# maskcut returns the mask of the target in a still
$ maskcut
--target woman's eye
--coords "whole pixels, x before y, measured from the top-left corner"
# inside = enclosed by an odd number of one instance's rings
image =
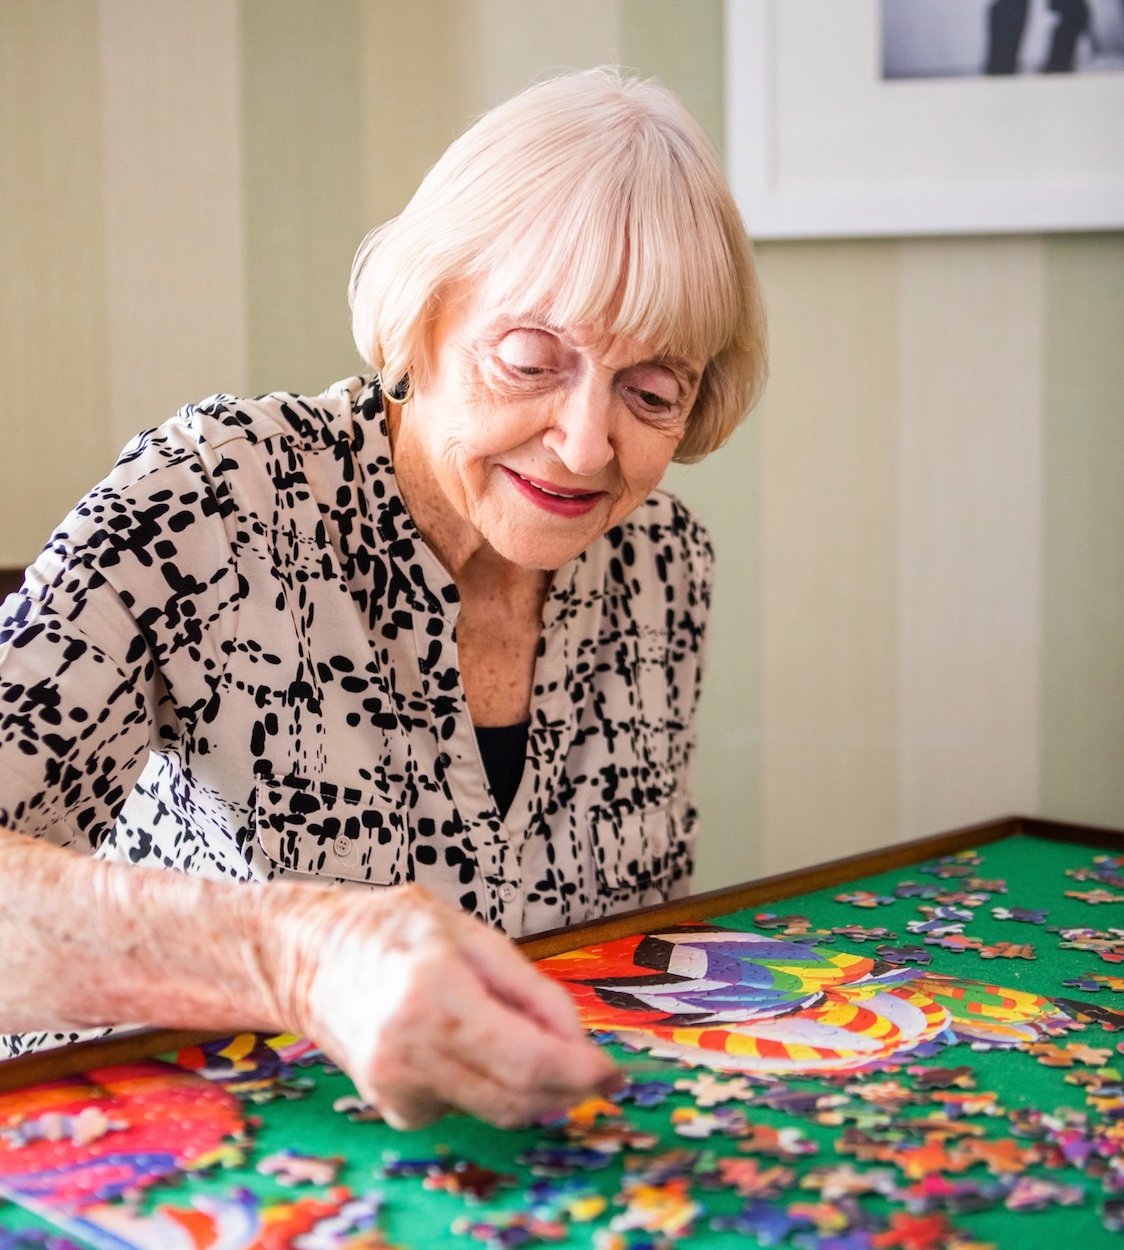
[[[681,406],[682,395],[678,381],[669,371],[657,366],[646,366],[634,371],[624,379],[625,392],[631,405],[641,416],[669,416],[677,414]]]
[[[658,411],[667,411],[673,407],[674,401],[654,392],[635,389],[634,393],[645,406]]]
[[[496,351],[499,361],[510,373],[523,377],[538,377],[549,372],[557,363],[557,347],[553,336],[541,331],[530,329],[520,329],[508,332],[498,344]]]

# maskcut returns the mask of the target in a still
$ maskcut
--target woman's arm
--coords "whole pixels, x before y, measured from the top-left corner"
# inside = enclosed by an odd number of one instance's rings
[[[613,1064],[583,1034],[566,992],[544,977],[502,936],[411,885],[377,894],[300,884],[235,885],[162,870],[107,864],[2,829],[0,840],[0,1030],[61,1029],[143,1020],[153,1025],[210,1029],[295,1030],[311,1038],[352,1077],[359,1091],[396,1127],[419,1127],[455,1107],[502,1126],[521,1124],[615,1084]]]

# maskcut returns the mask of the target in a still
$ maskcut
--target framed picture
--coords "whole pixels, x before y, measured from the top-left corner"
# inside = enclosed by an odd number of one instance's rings
[[[727,155],[731,181],[752,235],[764,239],[922,234],[1116,229],[1124,225],[1124,8],[1115,0],[752,0],[726,0]],[[1084,7],[1087,21],[1062,26]]]

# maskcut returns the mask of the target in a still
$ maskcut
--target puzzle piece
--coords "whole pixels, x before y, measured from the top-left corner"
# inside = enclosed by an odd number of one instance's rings
[[[748,1123],[744,1112],[726,1107],[718,1107],[711,1111],[703,1111],[694,1107],[677,1108],[672,1112],[671,1121],[674,1131],[681,1136],[697,1139],[705,1139],[715,1134],[731,1137],[744,1137],[748,1129]]]
[[[760,1245],[776,1245],[786,1240],[795,1232],[809,1227],[810,1223],[805,1217],[791,1215],[783,1208],[761,1199],[752,1199],[737,1214],[730,1216],[717,1216],[711,1219],[711,1228],[717,1231],[731,1231],[753,1239]]]
[[[564,1131],[567,1138],[576,1145],[608,1154],[618,1153],[621,1149],[644,1150],[653,1148],[658,1142],[658,1134],[624,1123],[611,1123],[587,1128],[567,1126]]]
[[[940,887],[929,884],[924,884],[908,880],[898,883],[895,887],[894,892],[896,897],[903,899],[917,898],[928,899],[933,898],[939,893]]]
[[[751,1085],[747,1078],[739,1077],[723,1080],[716,1073],[706,1072],[689,1079],[678,1079],[673,1086],[676,1090],[689,1093],[698,1107],[707,1109],[732,1101],[745,1101],[755,1098],[758,1092]]]
[[[844,937],[853,942],[878,941],[891,942],[896,940],[896,935],[884,927],[866,927],[854,924],[836,926],[831,930],[833,934]]]
[[[947,1089],[954,1086],[963,1090],[971,1090],[975,1088],[975,1077],[973,1069],[965,1065],[952,1068],[932,1068],[920,1065],[912,1065],[907,1068],[907,1072],[914,1077],[916,1086],[919,1090],[926,1091],[937,1089]]]
[[[620,1117],[622,1113],[615,1103],[599,1096],[591,1096],[567,1110],[565,1114],[566,1124],[581,1128],[593,1127],[601,1117]]]
[[[610,1220],[610,1229],[616,1231],[635,1229],[666,1234],[670,1238],[684,1237],[689,1232],[693,1223],[703,1211],[702,1206],[689,1196],[686,1179],[674,1179],[659,1185],[633,1184],[626,1188],[622,1196],[626,1202],[625,1210]]]
[[[575,1223],[587,1223],[601,1215],[608,1205],[605,1197],[580,1176],[535,1180],[526,1191],[529,1210],[533,1215],[550,1223],[565,1219]]]
[[[814,940],[818,943],[830,943],[835,940],[830,930],[813,927],[811,921],[808,917],[796,914],[780,915],[768,912],[755,914],[755,923],[760,927],[775,931],[776,935],[794,941]]]
[[[715,1168],[717,1156],[683,1148],[678,1148],[662,1152],[657,1155],[640,1154],[626,1155],[624,1162],[624,1179],[642,1183],[658,1185],[676,1178],[687,1178]]]
[[[793,1158],[815,1154],[818,1150],[816,1143],[807,1138],[798,1127],[792,1126],[777,1128],[767,1125],[748,1122],[746,1135],[738,1143],[738,1150],[753,1154],[764,1154],[780,1158]]]
[[[1047,910],[1018,908],[994,907],[991,912],[994,919],[1002,921],[1012,921],[1040,925],[1044,925],[1048,914]]]
[[[969,950],[979,951],[984,945],[982,939],[960,933],[951,933],[931,934],[924,939],[927,944],[936,945],[955,953],[963,953]]]
[[[1095,1066],[1106,1063],[1111,1052],[1105,1048],[1092,1048],[1079,1043],[1067,1043],[1064,1047],[1056,1044],[1043,1042],[1030,1044],[1024,1049],[1030,1054],[1036,1057],[1039,1063],[1049,1067],[1069,1067],[1078,1062]]]
[[[1082,1186],[1029,1176],[1019,1176],[1006,1197],[1004,1205],[1012,1211],[1040,1211],[1054,1205],[1069,1206],[1080,1205],[1084,1202],[1085,1192]]]
[[[534,1175],[547,1177],[562,1176],[578,1170],[590,1171],[608,1167],[614,1158],[612,1153],[593,1149],[582,1145],[569,1143],[553,1145],[540,1145],[521,1152],[516,1161],[528,1167]]]
[[[594,1250],[675,1250],[671,1239],[662,1234],[639,1230],[618,1231],[607,1229],[595,1231],[592,1245]]]
[[[893,1160],[910,1180],[919,1180],[927,1174],[937,1172],[959,1172],[964,1170],[973,1162],[963,1155],[959,1147],[951,1150],[944,1140],[931,1139],[921,1144],[902,1147],[895,1152]]]
[[[255,1167],[259,1174],[274,1177],[278,1184],[288,1187],[300,1184],[331,1185],[347,1160],[342,1156],[317,1156],[288,1149],[283,1149],[261,1159]]]
[[[882,944],[876,948],[876,952],[883,961],[895,965],[905,965],[910,964],[922,966],[930,964],[932,957],[931,953],[922,946],[894,946]]]
[[[660,1106],[673,1092],[674,1086],[668,1082],[656,1080],[650,1081],[640,1081],[628,1080],[623,1088],[610,1096],[615,1103],[630,1102],[639,1107],[652,1108]]]
[[[848,1163],[829,1168],[820,1168],[811,1170],[802,1176],[799,1183],[801,1188],[818,1190],[823,1201],[836,1202],[844,1198],[875,1194],[886,1196],[895,1192],[897,1185],[896,1173],[891,1168],[877,1168],[858,1170]]]
[[[946,1217],[942,1214],[917,1215],[906,1212],[892,1212],[889,1218],[889,1228],[873,1236],[871,1246],[876,1250],[947,1250],[952,1229]]]
[[[561,1222],[544,1220],[526,1212],[499,1212],[482,1219],[460,1217],[452,1222],[451,1231],[457,1234],[469,1236],[485,1243],[489,1250],[516,1250],[525,1246],[565,1240],[568,1236],[567,1226]]]
[[[334,1111],[346,1115],[349,1121],[353,1123],[383,1123],[383,1117],[376,1107],[356,1095],[345,1095],[335,1099],[332,1105]]]
[[[795,1174],[792,1169],[777,1165],[762,1168],[757,1159],[725,1156],[716,1159],[716,1173],[721,1184],[732,1188],[742,1197],[778,1198],[794,1184]]]
[[[433,1172],[444,1171],[452,1164],[447,1147],[439,1147],[432,1156],[402,1156],[394,1152],[383,1152],[381,1171],[382,1176],[389,1179],[404,1178],[418,1178],[426,1176]]]
[[[1021,944],[1006,942],[991,944],[978,947],[978,954],[984,959],[999,958],[1020,958],[1030,960],[1037,958],[1035,948],[1029,944]]]
[[[451,1167],[431,1172],[423,1178],[423,1186],[430,1190],[465,1196],[475,1201],[488,1201],[499,1188],[515,1184],[516,1176],[485,1167],[468,1160],[461,1159],[453,1163]]]
[[[867,891],[860,890],[834,895],[835,901],[862,908],[873,908],[893,904],[896,900],[891,896],[880,895]]]
[[[1002,879],[989,879],[976,876],[967,876],[961,883],[966,890],[985,893],[989,895],[996,894],[1008,894],[1008,883]]]
[[[973,891],[961,889],[952,891],[941,891],[933,896],[936,903],[975,909],[980,907],[987,903],[992,897],[991,893],[986,891]]]
[[[915,1213],[931,1213],[937,1211],[960,1214],[987,1209],[1003,1201],[1009,1191],[1007,1185],[1001,1182],[983,1183],[967,1179],[954,1180],[938,1173],[931,1173],[922,1177],[912,1185],[896,1193],[895,1197],[903,1201],[909,1210]]]
[[[1114,894],[1110,891],[1102,888],[1083,892],[1075,891],[1065,891],[1065,897],[1077,899],[1091,905],[1096,905],[1116,903],[1124,903],[1124,894]]]
[[[1063,980],[1062,985],[1068,988],[1074,988],[1086,993],[1097,992],[1103,988],[1104,979],[1090,974],[1083,974],[1075,978]]]
[[[931,1097],[934,1102],[939,1104],[946,1114],[952,1117],[977,1115],[994,1116],[1001,1114],[996,1092],[990,1091],[965,1091],[944,1090],[931,1092]]]
[[[970,909],[947,904],[923,904],[918,907],[919,912],[931,920],[946,922],[969,922],[974,919],[974,912]]]
[[[890,1111],[865,1105],[843,1107],[817,1113],[815,1117],[816,1122],[825,1126],[851,1125],[860,1130],[868,1132],[889,1128],[893,1122],[893,1117]]]
[[[896,1162],[905,1133],[893,1133],[874,1135],[858,1129],[848,1128],[835,1140],[835,1148],[838,1153],[853,1156],[862,1162]]]
[[[1036,1152],[1023,1147],[1013,1138],[984,1139],[978,1138],[963,1141],[959,1147],[959,1156],[970,1164],[981,1163],[995,1176],[1010,1176],[1024,1172],[1029,1164],[1036,1161]]]

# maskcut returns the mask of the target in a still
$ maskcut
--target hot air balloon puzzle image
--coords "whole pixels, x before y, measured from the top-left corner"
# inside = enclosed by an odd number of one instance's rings
[[[586,1028],[612,1033],[626,1046],[702,1067],[760,1074],[841,1072],[906,1058],[927,1044],[977,1043],[992,1046],[1026,1046],[1072,1025],[1072,1019],[1047,998],[1031,992],[889,964],[873,956],[706,924],[623,938],[555,956],[539,963],[540,968],[563,983],[577,1002]]]

